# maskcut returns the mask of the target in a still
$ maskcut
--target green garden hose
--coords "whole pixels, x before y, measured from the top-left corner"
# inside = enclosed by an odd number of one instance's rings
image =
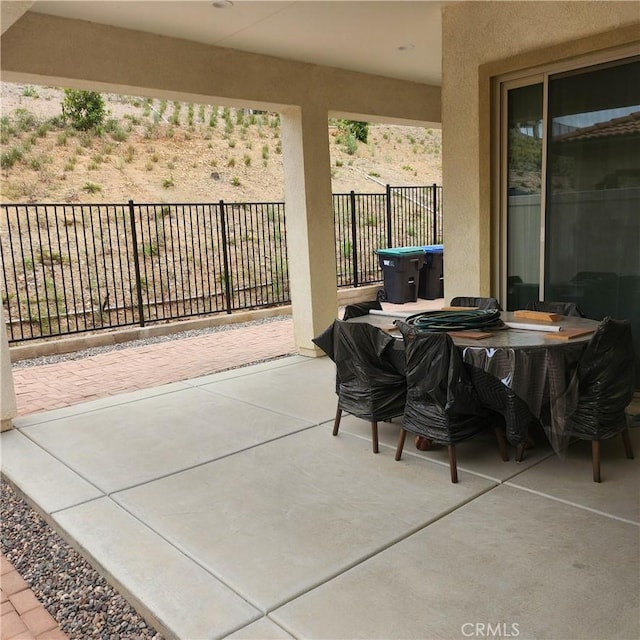
[[[478,329],[496,329],[503,328],[504,324],[500,318],[500,311],[496,309],[486,310],[479,309],[475,310],[445,311],[429,311],[417,313],[408,317],[405,322],[419,330],[438,332]]]

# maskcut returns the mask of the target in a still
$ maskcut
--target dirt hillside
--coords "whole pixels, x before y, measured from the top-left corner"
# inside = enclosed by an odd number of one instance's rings
[[[111,94],[103,94],[108,113],[102,134],[76,131],[63,122],[61,115],[64,91],[57,88],[2,83],[0,135],[1,202],[96,202],[117,203],[132,199],[139,202],[279,201],[283,199],[283,174],[278,114],[251,112],[207,105],[194,105]],[[370,124],[367,144],[350,140],[333,121],[329,126],[333,192],[381,193],[385,184],[408,186],[441,183],[441,130]]]

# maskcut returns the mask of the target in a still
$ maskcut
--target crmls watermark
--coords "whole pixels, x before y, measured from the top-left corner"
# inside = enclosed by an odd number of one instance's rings
[[[461,632],[464,637],[473,638],[516,638],[520,636],[519,623],[511,623],[501,622],[497,623],[475,622],[476,623],[468,622],[461,625]]]

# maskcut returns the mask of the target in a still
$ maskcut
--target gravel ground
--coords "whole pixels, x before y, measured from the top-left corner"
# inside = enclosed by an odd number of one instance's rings
[[[18,572],[30,586],[36,596],[72,640],[85,640],[89,638],[99,638],[103,640],[162,640],[162,636],[149,626],[127,601],[77,552],[49,527],[43,519],[2,479],[0,483],[0,505],[2,513],[1,540],[2,551]]]

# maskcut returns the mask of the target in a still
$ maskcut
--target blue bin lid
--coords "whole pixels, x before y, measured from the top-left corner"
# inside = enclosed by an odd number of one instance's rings
[[[426,245],[422,247],[425,253],[443,253],[443,244],[436,244],[432,245]]]

